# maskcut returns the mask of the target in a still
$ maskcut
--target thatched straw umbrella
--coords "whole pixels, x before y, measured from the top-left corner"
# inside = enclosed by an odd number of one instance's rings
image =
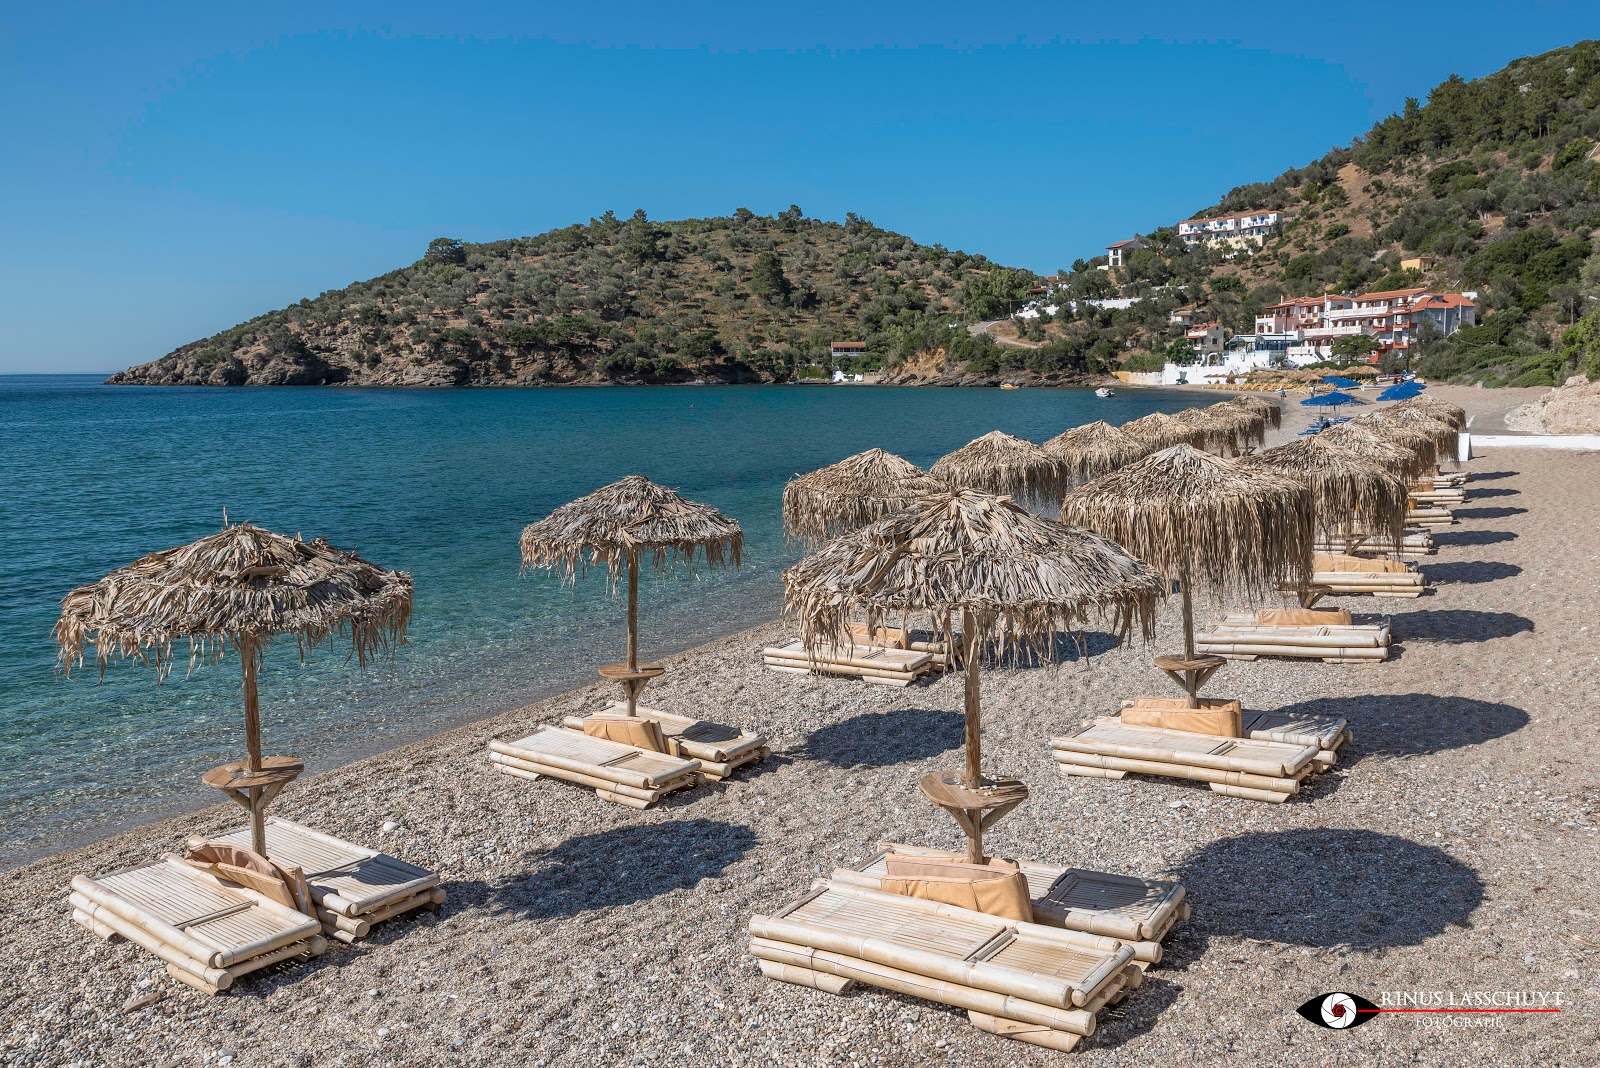
[[[1045,442],[1041,447],[1066,466],[1069,481],[1073,484],[1080,484],[1146,455],[1147,449],[1124,431],[1103,421],[1095,421],[1068,430]]]
[[[1200,410],[1222,424],[1232,427],[1234,437],[1232,450],[1237,454],[1242,453],[1245,449],[1263,444],[1266,436],[1268,419],[1264,409],[1225,402],[1221,402]]]
[[[918,498],[948,488],[946,483],[904,459],[879,448],[872,448],[820,469],[790,479],[783,492],[783,522],[786,536],[806,543],[819,543],[909,507]]]
[[[1276,429],[1282,426],[1282,408],[1278,403],[1258,395],[1240,395],[1222,403],[1223,405],[1240,407],[1260,413],[1266,421],[1267,426]]]
[[[1239,442],[1238,417],[1225,417],[1207,409],[1189,408],[1172,414],[1172,419],[1201,431],[1204,436],[1202,448],[1221,454],[1242,452]]]
[[[627,569],[628,599],[626,663],[603,665],[599,674],[623,685],[628,716],[636,715],[639,694],[651,679],[664,673],[658,664],[639,665],[637,649],[638,575],[641,557],[648,556],[654,569],[663,570],[670,558],[691,566],[698,553],[708,565],[720,565],[729,560],[739,567],[743,533],[738,523],[710,506],[690,500],[639,475],[631,475],[558,508],[545,518],[524,528],[520,541],[523,567],[560,571],[568,582],[574,582],[578,571],[589,565],[605,565],[614,590],[622,567]]]
[[[1121,429],[1147,448],[1147,452],[1155,452],[1180,444],[1186,444],[1198,449],[1205,449],[1212,435],[1211,431],[1195,426],[1164,413],[1156,412],[1124,424]]]
[[[1342,368],[1339,373],[1347,377],[1358,378],[1375,378],[1379,374],[1378,370],[1370,365],[1359,365],[1357,366]]]
[[[1420,441],[1414,435],[1405,443],[1392,436],[1380,433],[1369,426],[1352,421],[1334,426],[1320,432],[1313,438],[1326,445],[1335,446],[1352,451],[1379,462],[1406,478],[1416,477],[1430,468],[1411,445]]]
[[[1459,431],[1465,430],[1467,423],[1467,415],[1463,407],[1423,394],[1410,399],[1397,402],[1385,410],[1406,409],[1416,409],[1453,426]]]
[[[1312,492],[1316,524],[1330,538],[1338,538],[1350,530],[1353,520],[1359,519],[1366,531],[1382,534],[1397,546],[1403,538],[1408,499],[1406,483],[1393,468],[1349,448],[1319,440],[1320,435],[1275,447],[1240,461],[1243,465],[1285,474],[1304,481]]]
[[[1057,632],[1069,630],[1096,616],[1110,616],[1119,631],[1136,619],[1146,637],[1151,633],[1155,601],[1164,589],[1155,571],[1092,532],[1037,518],[1005,497],[954,488],[833,542],[785,571],[785,608],[801,617],[806,640],[839,637],[857,612],[873,620],[892,612],[927,612],[947,621],[960,615],[965,673],[966,758],[964,775],[924,779],[924,792],[958,819],[969,838],[969,858],[982,862],[982,827],[1026,797],[1026,789],[1013,780],[987,780],[981,775],[980,660],[986,640],[1047,645]],[[977,814],[992,809],[986,821]]]
[[[1414,428],[1432,437],[1439,451],[1448,454],[1453,450],[1459,431],[1451,421],[1418,407],[1401,407],[1397,405],[1370,413],[1373,422],[1381,422]]]
[[[1169,584],[1176,579],[1182,590],[1185,652],[1181,662],[1164,658],[1156,662],[1185,685],[1191,707],[1197,707],[1197,690],[1222,661],[1195,656],[1192,590],[1197,576],[1218,596],[1234,592],[1265,592],[1275,581],[1286,580],[1303,586],[1309,573],[1315,521],[1311,493],[1303,482],[1179,445],[1154,454],[1073,491],[1062,500],[1061,521],[1093,528],[1156,568]]]
[[[1063,463],[1039,445],[997,430],[989,432],[959,449],[940,458],[931,466],[931,473],[954,486],[1038,501],[1056,500],[1066,488],[1066,469]]]
[[[53,631],[64,671],[82,662],[86,645],[92,643],[101,675],[113,659],[134,659],[154,665],[160,677],[172,669],[174,642],[187,641],[189,666],[219,662],[231,647],[242,662],[246,758],[211,770],[205,780],[251,811],[252,849],[265,856],[265,809],[278,792],[304,769],[294,758],[263,757],[256,675],[265,652],[275,635],[292,635],[303,658],[310,647],[336,637],[348,639],[359,664],[402,641],[412,607],[412,579],[407,573],[386,570],[319,540],[307,542],[241,523],[183,546],[149,554],[91,584],[77,587],[63,599],[61,615]]]
[[[1410,425],[1402,421],[1381,419],[1380,413],[1372,412],[1353,418],[1342,426],[1372,433],[1403,446],[1417,454],[1416,470],[1413,474],[1418,475],[1435,469],[1440,441],[1439,429],[1442,425],[1430,420],[1433,425],[1428,428]]]

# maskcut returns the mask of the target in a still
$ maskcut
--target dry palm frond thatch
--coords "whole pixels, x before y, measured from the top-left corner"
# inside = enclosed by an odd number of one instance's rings
[[[1035,517],[1005,497],[958,489],[928,498],[907,510],[834,541],[784,572],[785,608],[801,618],[807,641],[843,637],[848,620],[860,612],[873,622],[889,613],[926,612],[947,622],[960,616],[965,678],[966,750],[965,786],[975,789],[981,785],[980,664],[984,642],[991,636],[1011,642],[1048,644],[1056,634],[1097,616],[1110,617],[1118,630],[1135,621],[1147,638],[1152,631],[1155,601],[1165,589],[1155,571],[1097,535]],[[982,828],[964,825],[969,837],[969,859],[982,859]]]
[[[1338,374],[1349,378],[1374,378],[1379,374],[1378,370],[1370,365],[1359,365],[1339,369]]]
[[[1256,417],[1241,410],[1211,406],[1203,409],[1191,408],[1174,413],[1173,418],[1206,433],[1205,449],[1224,455],[1238,455],[1244,450]]]
[[[957,450],[942,457],[932,465],[931,473],[952,485],[979,491],[1041,501],[1058,499],[1066,487],[1066,466],[1038,444],[996,430],[984,435]]]
[[[1406,482],[1390,467],[1369,456],[1313,437],[1300,439],[1240,460],[1241,464],[1290,475],[1305,482],[1312,491],[1317,526],[1330,537],[1336,537],[1356,527],[1383,536],[1398,546],[1403,537],[1408,498]]]
[[[1200,410],[1219,422],[1232,428],[1234,436],[1233,449],[1235,454],[1242,453],[1245,449],[1263,444],[1267,433],[1268,418],[1264,409],[1222,402]]]
[[[1094,529],[1155,568],[1168,581],[1182,581],[1186,573],[1221,596],[1268,591],[1276,580],[1300,580],[1309,570],[1314,524],[1311,495],[1304,483],[1180,445],[1158,452],[1069,493],[1062,502],[1061,521]]]
[[[1145,455],[1148,450],[1122,430],[1103,421],[1095,421],[1068,430],[1045,442],[1041,447],[1065,465],[1070,483],[1079,484],[1120,467]]]
[[[1212,435],[1211,431],[1192,425],[1166,413],[1156,412],[1122,425],[1121,429],[1145,446],[1151,452],[1157,452],[1179,444],[1185,444],[1197,449],[1205,449]]]
[[[1433,439],[1439,452],[1447,455],[1452,452],[1459,433],[1458,429],[1451,421],[1418,407],[1404,407],[1394,406],[1371,413],[1372,421],[1407,427],[1428,435]]]
[[[191,670],[197,662],[219,660],[230,646],[240,655],[247,754],[244,761],[213,770],[223,783],[250,783],[228,793],[251,811],[252,849],[266,855],[265,809],[278,790],[300,772],[301,765],[286,758],[270,771],[263,762],[257,684],[258,667],[266,647],[276,635],[293,636],[303,657],[310,646],[337,637],[348,638],[359,662],[402,641],[411,614],[413,585],[409,574],[382,569],[320,539],[308,542],[241,523],[183,546],[150,554],[94,583],[76,588],[63,599],[61,615],[53,631],[64,670],[81,661],[87,644],[92,644],[102,674],[111,659],[132,658],[154,663],[161,675],[171,668],[173,643],[187,641]],[[256,778],[275,774],[270,789]]]
[[[1417,474],[1434,469],[1436,463],[1440,440],[1438,429],[1442,424],[1435,424],[1431,429],[1409,425],[1402,421],[1382,419],[1377,411],[1351,418],[1349,422],[1332,429],[1344,430],[1348,428],[1371,433],[1401,445],[1415,453],[1417,457]]]
[[[385,570],[319,539],[304,542],[242,522],[183,546],[154,553],[66,595],[53,634],[64,670],[81,661],[87,645],[93,644],[101,673],[112,659],[133,658],[154,663],[163,674],[171,668],[173,644],[187,641],[191,669],[199,662],[220,660],[228,647],[249,646],[257,657],[274,635],[294,636],[302,654],[325,638],[348,637],[359,662],[402,641],[412,607],[412,582],[408,573]]]
[[[1252,394],[1238,396],[1222,403],[1228,406],[1234,406],[1258,412],[1264,417],[1268,426],[1274,429],[1282,426],[1282,408],[1277,402],[1262,396]],[[1272,377],[1278,377],[1275,371]]]
[[[739,524],[710,506],[693,501],[640,475],[631,475],[560,507],[545,518],[524,528],[520,541],[523,565],[527,568],[557,570],[570,581],[587,565],[605,565],[615,585],[620,568],[648,555],[655,569],[663,568],[671,557],[689,565],[701,553],[708,564],[719,565],[730,559],[738,567],[743,535]]]
[[[1459,431],[1465,429],[1467,424],[1467,415],[1464,409],[1454,404],[1423,394],[1413,398],[1395,403],[1389,410],[1408,408],[1416,409],[1452,425]]]
[[[788,481],[783,493],[783,524],[787,537],[807,542],[818,542],[858,528],[909,506],[917,499],[948,487],[943,481],[894,454],[875,447]]]
[[[1428,466],[1410,445],[1376,432],[1367,426],[1352,421],[1323,430],[1312,439],[1323,445],[1345,449],[1381,463],[1404,478],[1416,477],[1427,470]]]

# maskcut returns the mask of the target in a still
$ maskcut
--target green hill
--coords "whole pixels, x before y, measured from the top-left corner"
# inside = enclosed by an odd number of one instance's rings
[[[1435,88],[1424,105],[1413,99],[1351,144],[1266,182],[1240,186],[1193,215],[1202,216],[1254,209],[1279,209],[1289,214],[1287,225],[1254,256],[1228,259],[1218,250],[1184,248],[1171,225],[1154,229],[1114,284],[1097,266],[1106,259],[1080,260],[1062,274],[1066,297],[1144,296],[1149,299],[1124,312],[1068,313],[1028,329],[1058,346],[1145,354],[1136,365],[1156,364],[1182,334],[1166,320],[1171,308],[1191,304],[1235,333],[1251,333],[1257,311],[1288,296],[1395,289],[1413,285],[1478,292],[1479,326],[1425,342],[1411,359],[1416,369],[1435,378],[1524,385],[1553,384],[1575,369],[1600,370],[1600,265],[1591,236],[1600,225],[1600,42],[1589,41],[1517,62],[1471,83],[1454,76]],[[1417,255],[1432,259],[1426,270],[1401,270],[1400,261]]]
[[[1005,313],[1009,299],[1036,281],[1032,274],[996,267],[985,258],[918,243],[851,215],[843,224],[807,219],[795,206],[773,218],[740,209],[733,217],[657,222],[638,212],[624,221],[610,215],[532,237],[474,245],[441,238],[413,265],[274,311],[112,377],[113,383],[200,384],[538,385],[588,382],[767,381],[823,372],[831,340],[866,340],[868,368],[924,348],[928,339],[952,336],[950,321]]]

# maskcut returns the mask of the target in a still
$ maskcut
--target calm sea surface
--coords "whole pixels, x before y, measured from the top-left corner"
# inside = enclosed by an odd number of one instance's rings
[[[312,771],[585,683],[597,662],[621,656],[623,608],[594,574],[571,590],[549,576],[519,577],[518,531],[560,504],[629,473],[643,473],[737,517],[746,533],[743,570],[648,578],[642,585],[641,651],[657,656],[772,617],[780,607],[780,570],[796,557],[780,533],[780,494],[786,479],[874,445],[923,465],[993,428],[1039,441],[1096,417],[1116,423],[1193,403],[1178,392],[1129,391],[1103,401],[1084,390],[976,390],[857,387],[669,387],[488,390],[229,389],[105,387],[89,376],[0,376],[0,864],[5,866],[159,813],[217,799],[198,779],[201,771],[240,754],[242,730],[236,659],[157,682],[153,669],[135,663],[115,664],[100,681],[91,665],[65,679],[57,670],[50,633],[62,594],[142,555],[219,530],[223,516],[328,540],[415,576],[416,598],[409,645],[365,671],[324,648],[302,666],[291,643],[270,649],[260,686],[267,751],[303,755]]]

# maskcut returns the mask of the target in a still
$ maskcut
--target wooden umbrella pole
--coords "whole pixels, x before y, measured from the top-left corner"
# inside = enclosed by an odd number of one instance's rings
[[[638,560],[636,552],[628,554],[628,599],[627,636],[627,666],[630,672],[638,671],[637,636]],[[632,714],[632,704],[630,700],[630,714]]]
[[[258,697],[256,645],[252,639],[245,637],[235,643],[241,655],[247,741],[246,770],[252,774],[259,773],[263,767]],[[262,856],[266,856],[265,809],[268,797],[264,788],[257,786],[246,791],[249,802],[252,850]]]
[[[962,619],[965,684],[965,699],[964,703],[966,760],[965,785],[973,789],[981,787],[980,689],[980,644],[978,627],[973,613],[964,610]],[[979,848],[980,843],[975,841],[974,848]]]
[[[1191,572],[1189,560],[1186,553],[1181,573],[1180,580],[1183,603],[1183,619],[1185,639],[1185,660],[1192,662],[1196,659],[1194,621],[1191,586]],[[1197,677],[1194,671],[1185,671],[1188,708],[1198,708],[1197,687]]]

